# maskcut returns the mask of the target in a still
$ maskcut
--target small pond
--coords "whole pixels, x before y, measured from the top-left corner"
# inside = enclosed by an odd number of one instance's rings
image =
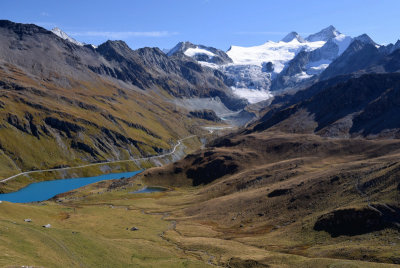
[[[168,190],[162,187],[145,187],[137,191],[132,192],[130,193],[136,194],[145,193],[162,192]]]

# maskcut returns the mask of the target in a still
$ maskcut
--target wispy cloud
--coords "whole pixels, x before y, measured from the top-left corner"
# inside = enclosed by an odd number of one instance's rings
[[[101,37],[113,39],[124,39],[132,37],[166,37],[180,34],[178,32],[162,31],[147,31],[143,32],[129,31],[118,32],[108,31],[83,31],[81,32],[74,32],[68,33],[72,36],[79,37]]]
[[[235,32],[235,34],[240,35],[278,35],[280,36],[288,34],[290,31],[285,32],[281,31],[243,31],[239,32]],[[301,35],[308,35],[311,33],[301,32],[303,33],[298,33]]]
[[[44,11],[40,13],[41,16],[48,17],[50,16],[50,14]]]
[[[242,31],[240,32],[235,32],[235,34],[240,35],[283,35],[288,33],[289,32],[284,32],[268,31]]]

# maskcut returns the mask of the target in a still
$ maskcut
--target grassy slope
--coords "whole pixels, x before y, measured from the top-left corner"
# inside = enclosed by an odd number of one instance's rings
[[[185,208],[176,215],[178,235],[176,239],[191,241],[200,235],[204,241],[216,239],[223,240],[217,243],[233,243],[241,251],[248,246],[275,252],[291,254],[311,258],[323,268],[326,263],[317,258],[330,258],[345,259],[344,263],[358,264],[349,260],[363,260],[388,263],[399,262],[400,242],[399,232],[392,229],[385,229],[360,235],[332,237],[327,233],[314,231],[313,227],[318,217],[335,209],[350,208],[355,209],[367,207],[368,203],[379,204],[399,205],[398,172],[399,142],[387,140],[377,141],[326,139],[311,135],[290,135],[275,133],[247,136],[240,136],[232,140],[233,143],[241,141],[237,146],[214,148],[199,152],[177,164],[147,171],[143,175],[147,184],[164,185],[191,185],[191,180],[184,174],[188,168],[197,168],[216,159],[231,158],[239,165],[239,170],[233,175],[225,176],[206,186],[199,187],[190,201],[184,201]],[[270,198],[268,194],[277,189],[291,189],[290,193]],[[238,256],[232,248],[226,255],[231,257]],[[176,168],[182,168],[183,172],[176,173]],[[263,263],[270,263],[274,261],[265,259]],[[218,253],[222,261],[225,254]],[[246,259],[247,254],[242,254],[241,258]],[[193,246],[189,241],[188,248]]]
[[[35,205],[25,205],[4,203],[0,204],[0,253],[0,266],[31,265],[49,267],[74,267],[78,266],[89,267],[207,267],[210,263],[218,266],[243,267],[286,267],[387,267],[391,265],[326,258],[309,258],[296,254],[288,254],[277,252],[271,247],[267,248],[236,239],[225,239],[223,233],[210,224],[182,217],[182,209],[193,204],[199,189],[187,188],[175,188],[173,192],[135,195],[129,194],[132,190],[142,188],[142,183],[139,179],[121,189],[106,191],[111,182],[103,182],[82,188],[78,192],[63,198],[63,203],[46,202]],[[48,223],[52,224],[52,228],[47,229],[40,226]],[[129,231],[125,228],[138,227],[139,231]],[[23,222],[24,218],[30,218],[34,221],[30,223]],[[264,239],[263,235],[257,239]]]
[[[33,79],[14,66],[7,65],[0,69],[0,76],[4,81],[22,86],[21,90],[9,89],[0,89],[0,121],[2,125],[0,129],[0,178],[5,178],[23,171],[51,168],[61,166],[75,166],[97,161],[128,159],[132,157],[136,157],[159,154],[154,150],[170,150],[178,139],[190,135],[189,130],[202,121],[186,117],[186,111],[180,111],[154,93],[135,89],[125,89],[108,81],[98,79],[91,82],[69,80],[70,88],[61,87],[50,81],[44,80],[38,83],[38,78]],[[84,129],[76,132],[71,132],[70,138],[66,133],[48,126],[43,120],[48,116],[74,124]],[[137,147],[127,143],[123,140],[117,140],[118,146],[102,132],[103,128],[120,134],[137,142]],[[30,176],[1,186],[0,190],[7,191],[19,188],[32,180],[38,180],[37,176]],[[33,118],[32,122],[39,129],[39,137],[32,135],[29,128],[29,123],[25,116],[29,113]],[[81,142],[95,150],[96,154],[92,155],[86,151],[70,146],[74,142]],[[8,122],[11,114],[19,119],[19,125],[28,130],[22,131]],[[50,133],[45,134],[42,129],[43,125]],[[98,173],[99,169],[94,169],[93,175]],[[80,170],[75,171],[79,177]],[[106,145],[99,143],[98,139]]]

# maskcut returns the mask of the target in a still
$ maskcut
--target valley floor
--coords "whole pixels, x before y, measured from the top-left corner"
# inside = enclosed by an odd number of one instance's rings
[[[100,182],[60,195],[49,201],[29,204],[0,203],[0,267],[32,266],[37,267],[265,267],[399,267],[394,264],[400,260],[400,236],[397,228],[380,228],[350,235],[337,235],[315,230],[315,222],[336,209],[350,209],[355,213],[394,207],[398,204],[398,191],[391,185],[398,182],[396,175],[400,169],[398,162],[400,144],[396,141],[377,141],[326,139],[313,135],[292,135],[272,133],[263,133],[218,140],[208,147],[189,155],[181,161],[164,167],[151,169],[138,176],[125,180]],[[212,163],[218,163],[219,167],[236,167],[234,174],[223,175],[217,167],[207,174],[207,167],[212,169]],[[146,186],[165,186],[165,192],[134,194]],[[200,178],[213,177],[214,181],[203,182],[189,179],[190,169],[195,169]],[[44,228],[49,223],[52,228]],[[216,171],[220,177],[214,177]]]
[[[125,187],[112,189],[112,182],[102,182],[82,188],[75,192],[58,197],[58,202],[51,201],[35,204],[13,204],[4,202],[0,204],[0,267],[19,267],[23,265],[38,267],[205,267],[209,266],[234,267],[388,267],[396,265],[321,257],[317,257],[319,251],[321,255],[339,246],[349,258],[354,250],[370,250],[377,247],[387,251],[398,250],[393,241],[387,241],[373,235],[368,238],[338,238],[333,242],[323,234],[307,238],[307,232],[301,237],[290,237],[282,231],[269,229],[246,232],[247,226],[242,230],[231,228],[224,229],[217,227],[217,223],[207,219],[199,220],[184,215],[183,211],[197,202],[200,189],[194,188],[175,188],[162,193],[142,194],[131,194],[134,190],[143,188],[141,180],[135,180]],[[310,254],[310,247],[315,252],[313,257],[304,257]],[[51,223],[51,228],[41,227]],[[24,222],[28,217],[33,222]],[[130,231],[135,226],[138,230]],[[293,227],[302,229],[300,225]]]

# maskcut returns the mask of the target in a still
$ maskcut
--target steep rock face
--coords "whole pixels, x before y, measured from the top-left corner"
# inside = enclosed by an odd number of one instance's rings
[[[354,74],[375,73],[387,73],[398,72],[400,68],[399,62],[400,54],[396,48],[396,45],[378,46],[368,35],[364,34],[353,39],[354,40],[341,56],[340,56],[333,61],[318,78],[320,80],[324,80],[340,75]]]
[[[340,35],[340,31],[339,33],[334,26],[331,25],[317,33],[309,35],[306,39],[306,40],[310,42],[321,41],[327,41],[332,38],[334,38]]]
[[[370,65],[382,57],[382,56],[379,52],[378,48],[374,45],[367,43],[365,43],[359,40],[355,40],[344,53],[333,62],[329,66],[325,71],[321,74],[320,79],[326,79],[331,78],[338,75],[342,75],[352,73],[366,68]]]
[[[0,41],[0,58],[2,62],[12,64],[21,68],[33,75],[44,77],[64,86],[69,86],[68,80],[64,77],[68,75],[84,80],[91,80],[93,77],[88,73],[84,62],[99,61],[93,51],[85,47],[81,47],[76,45],[57,36],[51,32],[35,25],[14,23],[9,21],[0,21],[0,34],[2,37]],[[61,77],[53,74],[66,74]]]
[[[85,44],[80,42],[69,36],[59,28],[57,26],[50,31],[52,32],[61,38],[75,44],[79,46],[84,46]]]
[[[220,65],[232,63],[232,59],[223,51],[212,47],[201,45],[195,45],[189,42],[180,42],[166,54],[169,56],[173,56],[176,55],[181,56],[185,55],[185,56],[193,58],[201,64],[208,66],[211,66],[206,63]]]
[[[180,59],[167,56],[157,48],[130,49],[123,41],[108,41],[97,48],[90,45],[80,46],[36,25],[20,24],[7,21],[0,21],[0,126],[0,149],[4,163],[11,163],[0,170],[0,177],[5,178],[24,170],[43,169],[61,166],[71,166],[89,162],[110,160],[127,159],[158,154],[169,149],[177,139],[190,135],[189,129],[192,124],[198,122],[198,118],[189,117],[187,111],[174,109],[171,99],[196,97],[213,98],[217,97],[230,108],[239,110],[245,106],[247,102],[233,96],[224,82],[224,75],[216,70],[205,69],[191,58]]]
[[[190,112],[190,116],[197,118],[198,118],[210,121],[219,122],[222,120],[217,116],[215,112],[211,110],[195,110],[197,111],[192,111]]]
[[[299,88],[299,85],[309,82],[309,80],[316,80],[323,71],[337,58],[346,50],[353,40],[361,39],[359,41],[365,43],[369,42],[366,37],[364,38],[358,37],[353,39],[353,38],[344,35],[337,32],[337,34],[331,34],[332,38],[328,39],[322,47],[311,51],[303,51],[299,53],[288,63],[286,67],[273,81],[271,86],[271,90],[278,90],[286,88]]]
[[[260,131],[274,127],[279,129],[288,131],[286,122],[300,122],[299,126],[309,124],[310,128],[307,131],[315,132],[325,136],[338,135],[351,135],[355,136],[360,135],[364,136],[373,135],[384,135],[395,136],[399,134],[400,127],[398,115],[400,84],[400,74],[371,74],[347,80],[343,77],[318,84],[293,96],[293,100],[288,102],[280,107],[272,109],[263,116],[253,127],[253,131]],[[294,123],[290,131],[297,131]],[[332,134],[338,131],[338,134]]]
[[[21,35],[31,35],[35,34],[40,33],[48,35],[51,35],[51,32],[41,27],[37,26],[34,24],[26,24],[16,23],[6,20],[0,20],[0,27],[3,28],[10,29],[21,37],[23,36]]]
[[[373,41],[371,37],[370,38],[367,34],[363,34],[361,35],[356,37],[353,39],[362,42],[360,43],[368,44],[376,46],[380,46],[378,44]]]
[[[375,61],[376,62],[372,62],[368,68],[366,68],[365,72],[399,72],[400,70],[400,49],[397,49],[390,53],[385,53],[380,59]]]
[[[400,122],[400,84],[391,86],[377,98],[372,102],[367,105],[360,114],[354,117],[352,128],[351,127],[350,132],[358,133],[361,132],[364,136],[372,134],[378,134],[384,130],[398,129],[400,126],[398,122]]]
[[[105,43],[100,45],[96,50],[99,54],[103,56],[106,60],[114,64],[113,68],[108,67],[104,65],[100,66],[100,68],[93,66],[89,66],[90,69],[95,72],[102,75],[108,75],[112,77],[122,81],[129,82],[138,87],[144,89],[149,87],[152,85],[153,79],[151,75],[147,71],[140,62],[140,58],[127,46],[125,42],[121,41],[108,41]]]
[[[172,56],[176,54],[184,54],[185,51],[190,48],[194,48],[197,46],[187,41],[185,42],[179,42],[176,46],[169,50],[167,54],[168,56]]]
[[[281,41],[286,42],[290,42],[294,40],[294,39],[300,42],[301,43],[305,42],[305,40],[296,32],[292,32],[290,33],[284,37]]]
[[[76,45],[38,26],[21,24],[5,21],[1,21],[0,34],[5,37],[0,41],[0,58],[5,62],[12,63],[28,72],[41,77],[52,80],[65,87],[71,86],[69,78],[92,82],[100,75],[114,82],[122,81],[128,84],[145,90],[159,88],[177,97],[210,97],[210,91],[213,96],[219,96],[232,109],[239,109],[244,107],[246,102],[234,96],[224,82],[224,75],[214,70],[204,69],[194,60],[189,57],[184,58],[168,57],[157,48],[144,48],[135,51],[131,49],[122,41],[108,41],[98,47]]]
[[[243,108],[246,104],[245,100],[241,100],[231,94],[229,90],[224,83],[224,75],[216,70],[205,69],[194,60],[188,57],[169,57],[157,48],[143,48],[133,51],[126,44],[121,41],[109,41],[98,47],[98,51],[110,61],[117,61],[119,70],[115,72],[123,75],[120,79],[126,81],[130,81],[140,87],[160,87],[166,90],[174,96],[181,97],[213,97],[218,96],[228,108],[235,110]]]

